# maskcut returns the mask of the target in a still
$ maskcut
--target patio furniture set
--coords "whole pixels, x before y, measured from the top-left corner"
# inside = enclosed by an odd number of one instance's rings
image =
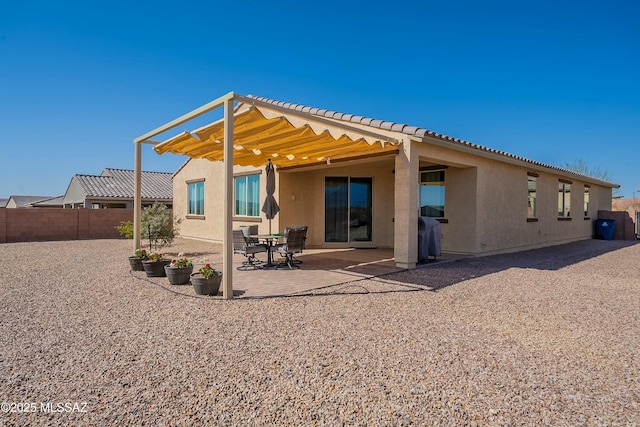
[[[305,247],[306,237],[308,226],[292,226],[286,227],[284,233],[268,234],[258,234],[257,226],[245,226],[233,231],[233,249],[235,254],[242,254],[247,258],[237,270],[246,270],[250,268],[257,269],[267,269],[271,268],[282,269],[297,269],[302,262],[294,256],[301,253]],[[263,252],[267,254],[267,261],[263,263],[256,255]],[[273,258],[274,252],[283,258],[279,263],[274,263]]]

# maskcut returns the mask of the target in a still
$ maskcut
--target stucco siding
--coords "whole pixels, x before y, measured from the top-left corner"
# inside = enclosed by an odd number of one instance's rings
[[[83,207],[92,207],[84,205],[85,200],[85,196],[82,190],[76,181],[72,178],[63,199],[63,203],[66,205],[74,205],[71,207],[85,206]]]
[[[224,196],[224,164],[220,162],[214,162],[204,159],[192,159],[174,175],[173,180],[174,195],[173,200],[175,217],[181,221],[178,234],[184,237],[222,242],[223,238]],[[204,180],[204,216],[188,215],[188,183]],[[260,217],[253,218],[245,217],[234,217],[233,229],[245,225],[258,224],[260,233],[268,233],[268,222],[262,212]],[[260,174],[260,208],[266,192],[266,186],[264,168],[248,167],[234,167],[234,174]],[[279,229],[278,216],[272,222],[273,232]],[[276,189],[278,179],[276,174]],[[276,201],[279,195],[276,193]]]
[[[538,173],[537,182],[537,218],[527,220],[527,175],[528,169],[489,161],[489,165],[479,166],[478,190],[479,194],[477,232],[478,237],[477,253],[486,254],[490,253],[520,250],[564,243],[591,238],[594,219],[599,206],[610,204],[611,190],[600,186],[590,185],[589,215],[585,217],[583,209],[585,182],[548,173]],[[560,180],[571,181],[571,191],[570,195],[571,215],[566,219],[558,219],[558,185]]]
[[[597,216],[597,210],[611,205],[611,188],[589,184],[590,194],[589,214],[586,220],[583,211],[585,181],[516,165],[424,143],[418,143],[421,165],[441,165],[445,167],[445,218],[441,225],[442,250],[446,252],[473,254],[486,254],[519,250],[563,243],[591,238],[594,220]],[[571,182],[571,209],[573,213],[570,220],[558,220],[558,184],[560,179]],[[527,220],[527,172],[537,173],[537,219]]]
[[[443,251],[457,253],[471,253],[476,251],[477,209],[478,194],[477,189],[477,167],[459,168],[451,167],[446,169],[445,210],[445,217],[447,222],[441,223],[441,245]]]
[[[417,198],[419,177],[415,178],[418,168],[443,168],[445,172],[445,217],[441,219],[441,245],[443,252],[479,255],[528,249],[591,238],[597,210],[611,210],[611,189],[549,170],[536,169],[426,143],[411,143],[411,161],[398,162],[397,155],[307,168],[278,170],[276,161],[276,199],[282,209],[270,224],[272,232],[280,232],[288,225],[308,225],[307,246],[319,248],[346,247],[349,243],[325,243],[325,176],[371,177],[373,185],[372,204],[372,242],[363,244],[378,247],[394,247],[397,259],[405,260],[407,265],[413,264],[417,250],[417,220],[414,228],[412,219],[419,211]],[[174,175],[174,214],[181,220],[180,231],[181,236],[222,242],[223,230],[223,163],[194,158]],[[203,179],[205,183],[204,217],[187,216],[188,183]],[[558,181],[571,181],[571,214],[569,219],[558,219]],[[536,218],[527,218],[528,172],[537,175]],[[258,218],[234,218],[233,229],[243,225],[258,224],[260,234],[269,232],[268,222],[262,212]],[[247,167],[234,167],[234,174],[260,173],[260,208],[265,196],[265,168]],[[589,210],[586,220],[583,210],[585,184],[589,185],[590,199]],[[415,186],[406,180],[416,179]]]
[[[283,228],[288,225],[308,225],[307,247],[343,247],[348,245],[340,243],[325,243],[324,234],[324,187],[325,177],[332,176],[361,177],[371,177],[373,185],[372,204],[373,228],[371,245],[381,247],[393,247],[394,178],[393,171],[394,167],[393,158],[371,162],[350,164],[349,166],[329,166],[313,170],[299,171],[286,171],[279,173],[279,185],[277,189],[281,210],[279,214],[279,221]]]

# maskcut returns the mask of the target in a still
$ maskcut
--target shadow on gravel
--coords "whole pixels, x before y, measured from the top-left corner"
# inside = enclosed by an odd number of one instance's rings
[[[406,270],[396,273],[384,274],[381,278],[428,287],[434,291],[473,278],[480,277],[512,268],[531,268],[543,270],[557,270],[603,254],[640,243],[636,241],[617,241],[587,240],[562,245],[513,253],[460,259],[448,261],[439,261],[417,266],[423,273],[417,275],[415,270]]]

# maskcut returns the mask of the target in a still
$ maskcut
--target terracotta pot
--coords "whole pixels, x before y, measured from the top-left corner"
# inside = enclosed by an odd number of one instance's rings
[[[129,261],[131,269],[131,270],[136,271],[144,271],[144,268],[142,263],[143,259],[144,258],[130,257],[129,256]]]
[[[169,265],[164,266],[166,276],[168,280],[171,285],[184,285],[188,284],[190,280],[190,276],[193,271],[193,266],[183,267],[173,267]]]
[[[191,282],[197,295],[215,295],[218,293],[221,282],[222,276],[213,276],[209,279],[205,279],[200,273],[192,273],[191,276]]]
[[[164,261],[143,261],[142,263],[145,271],[148,277],[166,277],[164,266],[170,264],[171,260],[166,260]]]

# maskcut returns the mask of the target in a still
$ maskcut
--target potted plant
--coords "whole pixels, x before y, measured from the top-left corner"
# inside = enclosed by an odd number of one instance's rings
[[[217,271],[208,263],[195,273],[191,274],[191,282],[197,295],[216,295],[219,289],[222,277],[222,273]]]
[[[143,266],[148,278],[149,277],[166,277],[164,266],[170,264],[171,260],[166,258],[160,253],[153,253],[149,255],[147,260],[142,261]]]
[[[130,266],[133,271],[144,271],[144,268],[142,262],[148,259],[148,255],[145,249],[136,249],[133,256],[129,257]]]
[[[193,270],[193,263],[187,258],[182,254],[178,254],[179,258],[177,259],[173,259],[170,264],[164,266],[166,276],[168,280],[171,285],[184,285],[189,283],[190,277]]]

